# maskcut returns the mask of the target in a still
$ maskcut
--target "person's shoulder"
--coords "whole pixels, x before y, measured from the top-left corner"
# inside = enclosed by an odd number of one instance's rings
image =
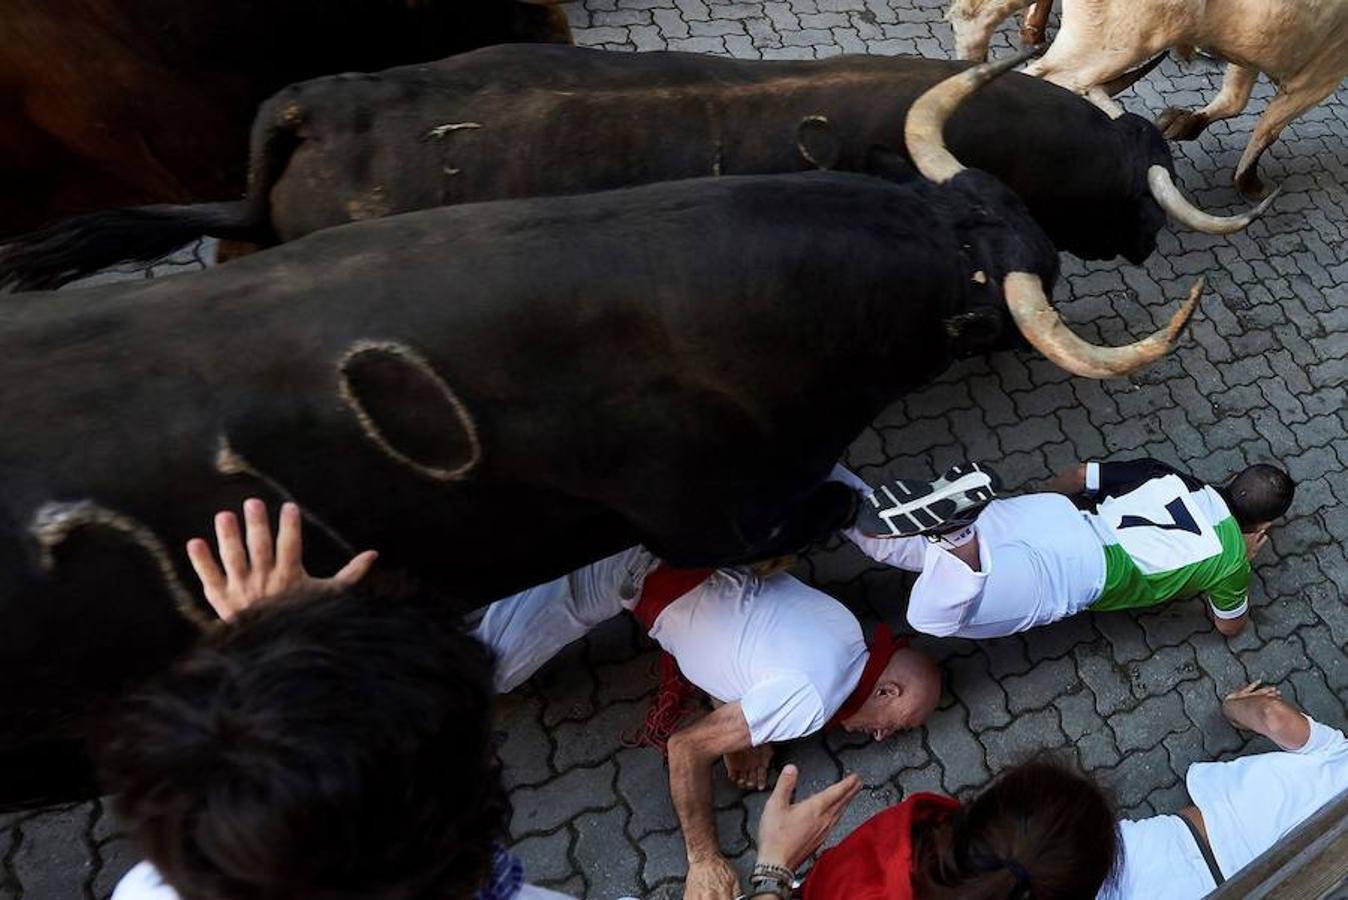
[[[157,869],[147,861],[143,861],[128,871],[118,883],[111,896],[111,900],[179,900],[179,895],[164,882]]]

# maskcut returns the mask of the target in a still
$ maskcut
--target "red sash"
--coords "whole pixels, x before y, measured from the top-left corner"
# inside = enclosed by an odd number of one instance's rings
[[[810,872],[803,889],[803,900],[914,900],[912,881],[913,855],[912,831],[916,825],[930,821],[938,821],[958,809],[960,803],[952,798],[930,793],[919,793],[894,806],[875,815],[835,847],[822,854]]]
[[[869,655],[859,682],[853,692],[828,722],[826,728],[839,727],[843,721],[857,712],[869,697],[895,650],[909,646],[906,638],[895,640],[892,632],[887,625],[881,623],[876,629],[869,647]]]
[[[707,580],[716,569],[710,568],[688,569],[677,569],[661,562],[646,577],[643,583],[641,596],[632,610],[633,615],[648,633],[652,629],[657,618],[667,607]]]

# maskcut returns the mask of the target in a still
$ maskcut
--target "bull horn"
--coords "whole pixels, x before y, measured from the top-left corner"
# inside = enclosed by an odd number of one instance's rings
[[[905,121],[905,142],[912,162],[924,177],[936,183],[943,183],[965,169],[944,145],[943,130],[946,120],[967,97],[992,80],[1040,53],[1041,48],[1031,48],[995,62],[981,64],[967,69],[936,84],[921,95],[911,106]]]
[[[1187,298],[1166,326],[1144,339],[1121,347],[1104,347],[1089,343],[1071,331],[1049,303],[1039,277],[1031,273],[1013,272],[1006,276],[1003,286],[1008,309],[1021,333],[1041,354],[1065,370],[1077,376],[1099,379],[1122,376],[1156,361],[1167,353],[1193,313],[1206,280],[1200,277],[1191,289]]]
[[[1161,207],[1175,220],[1186,227],[1203,233],[1225,235],[1242,231],[1267,210],[1280,191],[1276,190],[1250,211],[1238,216],[1216,216],[1200,210],[1184,197],[1166,168],[1160,165],[1151,165],[1148,170],[1148,184],[1153,196]]]
[[[1107,81],[1100,85],[1107,95],[1112,97],[1125,90],[1155,69],[1168,55],[1169,50],[1165,50],[1155,56],[1147,62],[1123,73],[1115,78]]]

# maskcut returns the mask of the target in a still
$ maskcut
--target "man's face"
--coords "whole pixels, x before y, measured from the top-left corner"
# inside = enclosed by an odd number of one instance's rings
[[[876,694],[852,717],[844,723],[845,730],[854,733],[869,733],[876,742],[883,741],[896,732],[906,731],[921,726],[930,712],[926,703],[920,702],[917,691],[902,691],[891,685],[878,687]]]

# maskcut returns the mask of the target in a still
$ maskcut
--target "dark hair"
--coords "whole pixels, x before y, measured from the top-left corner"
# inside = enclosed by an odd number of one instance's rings
[[[1112,805],[1098,785],[1080,773],[1057,762],[1043,759],[1024,763],[1005,772],[995,782],[953,816],[915,831],[914,878],[915,897],[923,900],[1093,900],[1116,866],[1119,839]]]
[[[491,744],[492,660],[488,649],[463,631],[454,609],[438,604],[376,596],[370,588],[358,588],[342,594],[284,600],[243,614],[209,634],[173,668],[127,701],[109,723],[97,753],[106,788],[120,795],[116,806],[153,864],[184,900],[442,900],[473,896],[489,871],[493,841],[504,833],[508,804]]]
[[[1257,464],[1249,467],[1234,477],[1222,491],[1224,498],[1243,532],[1265,523],[1270,522],[1285,514],[1292,504],[1295,488],[1295,484],[1290,475],[1278,467],[1267,464]]]

